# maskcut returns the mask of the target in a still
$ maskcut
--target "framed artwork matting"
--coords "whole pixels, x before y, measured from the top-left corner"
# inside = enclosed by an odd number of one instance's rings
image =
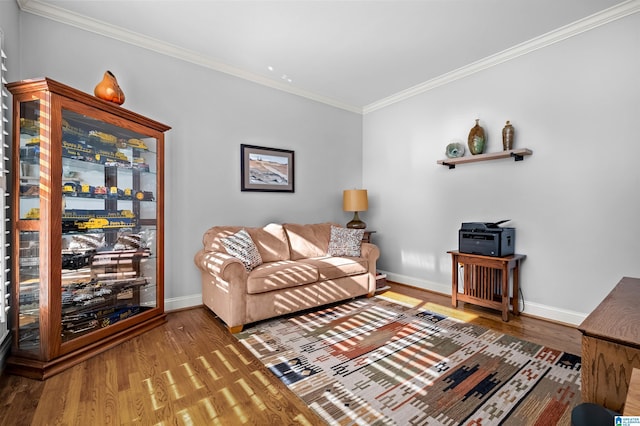
[[[294,151],[282,149],[241,144],[241,191],[291,192],[294,192]]]

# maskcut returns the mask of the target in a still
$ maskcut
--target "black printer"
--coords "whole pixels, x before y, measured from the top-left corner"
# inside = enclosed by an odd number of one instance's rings
[[[509,220],[503,220],[498,222],[492,223],[474,222],[462,223],[459,233],[459,252],[463,253],[499,257],[509,256],[515,254],[515,228],[501,227],[499,225]]]

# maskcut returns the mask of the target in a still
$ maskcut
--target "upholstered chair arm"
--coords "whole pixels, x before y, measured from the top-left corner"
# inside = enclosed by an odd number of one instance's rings
[[[228,282],[236,282],[238,281],[246,283],[247,273],[243,263],[235,257],[225,253],[200,250],[196,255],[194,259],[195,264],[201,270]]]
[[[361,243],[361,257],[365,258],[370,262],[370,266],[372,263],[375,269],[375,264],[380,255],[379,248],[375,245],[371,243]]]
[[[368,296],[371,297],[375,294],[376,286],[376,263],[380,255],[380,251],[378,247],[371,243],[361,243],[361,257],[368,259],[368,271],[369,279],[368,292]]]
[[[242,262],[236,258],[225,253],[210,251],[202,249],[195,255],[194,262],[201,271],[203,303],[207,306],[220,318],[226,323],[230,331],[234,333],[241,331],[243,326],[246,322],[246,306],[247,280],[248,274]]]

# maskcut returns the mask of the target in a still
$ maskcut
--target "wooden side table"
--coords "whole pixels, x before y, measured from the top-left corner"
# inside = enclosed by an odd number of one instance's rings
[[[616,412],[622,412],[629,389],[633,368],[640,368],[640,312],[640,278],[623,277],[613,289],[578,328],[582,333],[582,353],[581,386],[583,402],[596,403]]]
[[[519,315],[519,268],[520,262],[527,257],[521,254],[516,254],[504,257],[495,257],[461,253],[457,251],[448,251],[452,257],[452,306],[457,307],[459,301],[471,303],[481,306],[501,310],[503,321],[508,321],[510,304],[514,315]],[[463,291],[459,292],[458,266],[463,265]],[[512,298],[509,297],[509,282],[512,274]]]
[[[362,242],[367,243],[371,243],[371,235],[374,233],[376,233],[376,231],[371,231],[365,230],[363,235]]]

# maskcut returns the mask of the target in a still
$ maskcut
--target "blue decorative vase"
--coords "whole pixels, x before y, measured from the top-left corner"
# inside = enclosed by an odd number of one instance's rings
[[[448,144],[446,148],[446,156],[449,158],[458,158],[463,156],[465,152],[465,148],[463,144],[458,142],[451,142],[453,143]]]

